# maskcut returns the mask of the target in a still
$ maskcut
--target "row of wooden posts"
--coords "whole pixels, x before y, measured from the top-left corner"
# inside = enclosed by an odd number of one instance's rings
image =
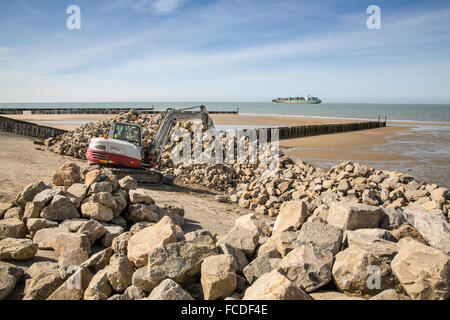
[[[55,137],[59,135],[63,134],[67,132],[67,130],[64,130],[46,126],[44,126],[24,121],[13,119],[6,117],[0,116],[0,131],[13,133],[21,135],[33,137],[38,138],[44,138]]]
[[[382,127],[386,127],[386,117],[385,120],[346,123],[328,124],[301,126],[296,126],[272,128],[266,129],[268,139],[271,139],[271,131],[274,129],[278,129],[279,139],[288,139],[311,136],[344,132],[356,131]],[[13,119],[6,117],[0,116],[0,131],[9,132],[32,137],[43,138],[55,137],[68,131],[64,130],[32,123],[20,120]]]

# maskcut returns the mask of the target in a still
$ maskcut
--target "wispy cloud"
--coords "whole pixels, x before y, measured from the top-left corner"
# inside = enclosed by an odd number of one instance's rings
[[[450,57],[445,54],[450,48],[450,8],[400,8],[395,11],[383,12],[382,29],[374,32],[365,29],[365,10],[335,8],[332,4],[308,6],[308,2],[285,0],[277,2],[268,1],[212,0],[201,5],[185,0],[115,0],[97,8],[95,12],[89,11],[80,3],[85,19],[81,32],[75,33],[63,29],[51,34],[43,32],[37,24],[36,41],[19,46],[0,40],[0,100],[8,101],[185,100],[266,100],[274,96],[311,93],[326,97],[327,101],[347,101],[352,100],[385,102],[415,100],[426,97],[427,101],[442,102],[450,101],[450,94],[444,85],[450,83]],[[131,8],[125,14],[112,8]],[[94,21],[95,13],[102,15],[100,22]],[[110,12],[105,13],[104,9],[108,4]]]
[[[176,11],[181,8],[191,0],[114,0],[105,5],[106,8],[124,7],[132,8],[135,12],[145,13],[151,11],[157,14],[168,14],[176,12]]]

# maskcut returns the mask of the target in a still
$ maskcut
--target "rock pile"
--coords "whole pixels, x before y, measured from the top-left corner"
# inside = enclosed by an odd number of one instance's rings
[[[171,159],[171,151],[178,145],[176,140],[170,140],[165,147],[158,170],[178,177],[182,183],[201,185],[224,192],[220,200],[233,202],[262,214],[276,216],[279,212],[282,203],[292,200],[304,200],[308,205],[308,214],[324,215],[328,212],[330,202],[339,201],[359,203],[386,208],[392,208],[418,206],[428,211],[443,211],[447,218],[450,207],[448,189],[426,183],[406,174],[373,169],[367,166],[347,161],[333,167],[327,171],[304,162],[292,160],[281,152],[279,158],[278,171],[271,175],[260,174],[267,165],[262,163],[256,164],[238,164],[236,160],[230,164],[202,165],[190,163],[174,164]],[[56,138],[50,138],[45,141],[50,150],[65,155],[84,159],[90,139],[108,133],[112,120],[87,124]],[[151,143],[160,122],[160,115],[145,115],[132,112],[118,114],[117,120],[130,123],[138,123],[143,129],[143,146]],[[194,141],[193,122],[178,122],[173,130],[183,128],[191,132],[192,144]],[[213,142],[203,141],[203,151]],[[227,137],[224,137],[223,146],[227,143]],[[248,138],[245,142],[248,148]]]
[[[295,299],[300,300],[344,298],[349,299],[450,299],[450,227],[444,212],[439,209],[428,211],[417,203],[406,207],[368,204],[364,201],[357,201],[360,192],[353,181],[359,178],[354,170],[333,168],[335,175],[348,176],[328,184],[327,191],[319,193],[315,185],[325,185],[324,180],[309,179],[314,170],[304,175],[306,197],[281,196],[289,189],[279,181],[260,190],[238,187],[242,199],[252,202],[267,193],[269,197],[262,205],[275,195],[281,200],[276,219],[273,224],[253,213],[239,217],[231,231],[220,237],[203,230],[183,234],[183,209],[170,206],[161,207],[129,177],[120,180],[106,171],[88,166],[81,168],[72,163],[67,163],[55,173],[52,186],[39,181],[26,186],[11,204],[1,212],[4,217],[0,222],[0,259],[9,261],[0,263],[0,299],[6,298],[20,281],[25,281],[24,300],[111,300],[230,299]],[[425,184],[412,188],[414,180],[385,178],[377,183],[381,190],[405,190],[404,194],[413,189],[433,201],[438,201],[436,189],[428,190]],[[39,249],[52,249],[58,256],[58,262],[36,262],[25,272],[10,262],[33,259]],[[376,189],[372,182],[379,173],[368,170],[364,182]],[[346,178],[351,188],[344,192],[338,187]],[[447,194],[441,204],[448,205]],[[388,199],[393,203],[398,199]]]
[[[48,147],[50,151],[63,155],[70,156],[81,159],[85,159],[86,152],[88,148],[90,139],[103,136],[109,132],[113,119],[106,121],[98,121],[94,123],[92,122],[54,138],[49,138],[45,140],[44,145]],[[139,124],[143,129],[142,133],[144,146],[151,143],[152,139],[156,133],[160,120],[160,115],[142,115],[132,112],[125,113],[122,113],[116,117],[117,121],[122,122]]]

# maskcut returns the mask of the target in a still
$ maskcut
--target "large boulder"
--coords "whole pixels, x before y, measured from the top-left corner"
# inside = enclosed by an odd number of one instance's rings
[[[332,281],[331,269],[333,264],[333,255],[331,251],[311,244],[307,244],[293,250],[284,257],[279,266],[279,271],[295,284],[306,292],[312,292]]]
[[[410,238],[404,238],[398,242],[399,252],[391,262],[392,271],[400,282],[407,293],[413,300],[444,300],[450,298],[450,257],[439,250],[422,244]]]
[[[284,257],[291,251],[299,246],[297,239],[299,235],[299,231],[298,230],[296,231],[285,231],[281,233],[274,236],[276,240],[275,239],[276,250],[280,253],[282,257]]]
[[[397,251],[389,247],[382,250],[373,251],[368,248],[365,249],[358,246],[350,246],[336,255],[332,270],[333,278],[337,288],[341,291],[352,296],[360,296],[365,298],[369,298],[376,295],[384,290],[393,288],[399,290],[401,289],[398,281],[392,272],[390,264]]]
[[[150,276],[148,266],[147,266],[140,268],[135,271],[132,278],[132,285],[137,287],[146,292],[150,293],[156,287],[161,283],[161,279],[152,277]]]
[[[129,206],[127,214],[127,218],[133,222],[135,223],[143,221],[150,222],[154,223],[158,221],[160,217],[158,213],[159,209],[156,205],[150,204],[151,205],[143,204],[134,204]]]
[[[12,218],[22,220],[23,218],[24,212],[23,208],[19,207],[13,207],[5,212],[4,217],[4,219],[10,219]]]
[[[0,220],[4,218],[4,214],[10,209],[16,205],[12,202],[0,202]]]
[[[272,234],[275,235],[288,230],[295,230],[299,229],[305,220],[307,216],[307,207],[305,202],[300,200],[285,202],[281,205],[280,210],[272,230]]]
[[[80,265],[81,268],[85,267],[89,269],[93,275],[94,274],[95,274],[106,267],[109,263],[111,257],[113,253],[113,251],[111,248],[107,248],[93,255],[88,259],[82,263]]]
[[[114,194],[114,199],[116,203],[115,209],[114,207],[113,209],[113,213],[115,218],[119,217],[128,204],[126,197],[127,197],[126,193],[124,190],[120,189],[119,191]]]
[[[156,225],[148,227],[136,233],[128,240],[127,251],[128,260],[129,258],[138,269],[148,264],[148,255],[157,248],[176,241],[176,231],[175,226],[170,218],[164,216]]]
[[[41,210],[50,203],[55,195],[60,195],[62,191],[58,190],[50,189],[45,189],[39,193],[34,197],[32,202],[35,208],[39,210]]]
[[[35,206],[33,202],[28,202],[25,207],[23,215],[23,220],[25,220],[31,218],[40,218],[42,209],[36,206]]]
[[[235,248],[242,250],[246,254],[247,258],[251,259],[258,244],[259,238],[258,233],[253,230],[249,229],[245,229],[238,227],[234,227],[227,233],[225,237],[218,242],[218,246],[225,244],[229,245]]]
[[[447,221],[446,217],[441,212],[432,213],[417,208],[411,209],[406,208],[404,211],[404,215],[407,222],[413,226],[422,236],[427,242],[431,246],[442,251],[448,255],[450,255],[450,225]]]
[[[417,230],[407,223],[404,223],[400,228],[390,231],[390,232],[394,238],[398,241],[404,238],[412,238],[417,241],[426,245],[428,245],[428,243],[427,242]]]
[[[29,232],[33,235],[38,231],[42,229],[49,228],[54,228],[58,227],[58,223],[54,221],[49,220],[40,218],[31,218],[26,220],[26,225]]]
[[[71,201],[75,206],[75,207],[79,208],[81,204],[85,198],[88,190],[88,188],[85,184],[81,183],[76,183],[67,189],[66,196],[68,196]]]
[[[13,276],[9,274],[5,273],[0,273],[0,301],[6,298],[8,295],[12,293],[15,287],[16,283],[16,278]]]
[[[340,229],[347,230],[352,230],[366,228],[378,228],[384,216],[384,214],[381,208],[364,204],[344,202],[333,202],[330,206],[327,218],[328,223]]]
[[[249,263],[247,258],[243,250],[235,248],[230,245],[226,244],[223,244],[219,246],[218,245],[219,253],[224,254],[228,254],[232,255],[235,260],[236,264],[236,271],[240,273],[242,273],[244,269],[248,264]],[[190,239],[185,239],[188,240]]]
[[[43,181],[39,181],[30,184],[23,188],[14,201],[15,204],[23,208],[25,207],[26,203],[33,201],[34,197],[39,193],[44,190],[48,188],[48,187]]]
[[[107,275],[108,271],[108,266],[95,274],[89,284],[84,293],[84,300],[107,300],[111,296],[113,289],[108,279]]]
[[[128,191],[137,189],[138,185],[136,180],[130,176],[126,176],[118,181],[120,187]]]
[[[243,216],[242,216],[235,220],[235,226],[241,228],[245,229],[249,229],[256,233],[261,237],[266,236],[270,236],[271,232],[271,229],[269,225],[265,220],[258,217],[253,214],[248,214]]]
[[[90,196],[97,193],[108,193],[112,194],[114,190],[114,187],[112,183],[108,181],[102,181],[100,182],[96,182],[91,185],[88,190],[88,195]]]
[[[89,197],[89,198],[85,200],[87,202],[98,203],[112,209],[116,208],[117,204],[114,196],[109,192],[98,192],[93,194]]]
[[[8,274],[15,277],[17,282],[17,283],[21,281],[22,280],[25,273],[23,268],[12,263],[11,263],[0,261],[0,275],[3,274]]]
[[[134,204],[146,204],[148,205],[155,204],[155,202],[151,196],[147,193],[145,189],[138,189],[136,190],[130,190],[129,193],[129,198],[131,203]]]
[[[331,251],[333,255],[337,254],[340,250],[342,244],[343,234],[342,230],[332,225],[317,221],[307,222],[302,225],[300,232],[298,236],[297,241],[300,245],[305,244],[313,244],[324,249]]]
[[[67,162],[55,172],[52,179],[52,183],[57,186],[65,186],[69,187],[75,183],[79,183],[81,180],[81,171],[80,167],[76,164],[72,162]]]
[[[216,255],[205,258],[201,266],[201,282],[205,300],[215,300],[221,298],[225,298],[231,295],[236,288],[237,283],[236,276],[236,265],[233,256],[226,254],[219,255]]]
[[[254,282],[251,286],[246,289],[243,300],[312,300],[303,290],[296,286],[293,282],[283,275],[278,270],[274,270],[269,273],[264,274]]]
[[[124,233],[124,229],[122,226],[116,225],[107,224],[103,224],[104,227],[106,231],[102,237],[100,238],[100,242],[102,246],[106,247],[110,247],[111,246],[114,239]]]
[[[270,272],[275,269],[280,265],[281,260],[281,256],[276,249],[259,255],[244,268],[243,273],[248,283],[252,284],[254,281],[264,274]]]
[[[0,220],[0,240],[7,238],[21,238],[25,237],[26,231],[25,225],[24,224],[21,220],[13,218],[8,219]]]
[[[69,276],[75,271],[75,267],[79,266],[88,259],[88,254],[84,249],[80,248],[74,248],[76,249],[71,249],[64,252],[59,256],[58,260],[58,264],[60,271],[61,277],[65,279]]]
[[[65,228],[69,230],[71,232],[77,232],[83,225],[84,224],[90,220],[86,219],[80,218],[75,218],[73,219],[69,219],[65,220],[61,223],[59,225],[60,228]]]
[[[71,300],[75,301],[80,300],[83,298],[85,290],[88,286],[93,276],[90,271],[86,268],[77,268],[75,272],[61,285],[46,299],[49,300],[62,300],[67,301]]]
[[[112,209],[104,205],[99,203],[90,202],[86,202],[81,205],[81,210],[82,216],[89,219],[93,219],[102,222],[107,222],[113,219],[114,219],[114,213]]]
[[[396,208],[390,208],[384,209],[384,217],[380,225],[380,228],[389,230],[393,230],[398,228],[403,224],[406,222],[405,218],[403,214],[403,209],[399,207],[394,207]]]
[[[116,254],[110,257],[110,263],[107,272],[107,277],[111,285],[114,290],[119,292],[123,291],[132,284],[132,279],[134,271],[133,265],[125,255],[120,254]]]
[[[201,269],[201,265],[204,259],[210,256],[218,254],[214,239],[208,236],[202,237],[198,237],[190,241],[183,241],[164,245],[153,250],[148,256],[148,278],[155,282],[159,283],[166,278],[172,278],[176,283],[182,284],[192,279],[192,277],[199,274]]]
[[[44,261],[40,261],[32,264],[25,273],[27,277],[32,279],[36,277],[38,275],[44,272],[58,272],[59,275],[59,267],[57,262]]]
[[[55,195],[49,205],[42,209],[41,213],[41,217],[45,219],[53,220],[58,221],[62,221],[67,219],[78,218],[79,214],[77,210],[68,197],[61,195]]]
[[[159,285],[152,290],[149,296],[144,300],[194,300],[189,293],[181,287],[181,286],[171,279],[167,279],[162,281]]]
[[[88,253],[90,253],[90,242],[88,237],[84,234],[72,233],[67,232],[57,233],[53,248],[58,255],[60,255],[69,250],[74,249],[80,248],[84,250]]]
[[[374,253],[383,255],[385,253],[389,255],[393,252],[397,252],[397,247],[396,240],[389,231],[381,229],[360,229],[356,230],[347,230],[344,237],[343,244],[343,248],[348,247],[355,246],[372,251]]]
[[[53,270],[51,271],[44,271],[38,274],[32,278],[30,282],[26,285],[24,294],[24,300],[45,300],[63,283],[63,279],[60,276],[58,270]]]
[[[28,260],[34,257],[38,250],[38,244],[29,239],[4,238],[6,239],[0,240],[0,260]]]
[[[107,231],[105,227],[100,223],[98,221],[94,220],[91,219],[83,224],[77,232],[77,233],[84,234],[88,237],[91,245],[93,245],[95,241],[101,238]]]
[[[57,228],[47,228],[39,230],[35,233],[33,237],[33,241],[37,243],[39,247],[39,249],[52,249],[55,247],[55,243],[57,235],[61,233],[65,233],[71,231],[67,228],[61,226]]]
[[[98,182],[101,180],[102,176],[102,170],[98,169],[94,169],[85,174],[84,180],[84,184],[88,187],[90,187],[93,183]]]
[[[124,232],[112,240],[111,248],[115,253],[119,253],[127,255],[128,250],[127,249],[129,239],[134,235],[130,232]]]

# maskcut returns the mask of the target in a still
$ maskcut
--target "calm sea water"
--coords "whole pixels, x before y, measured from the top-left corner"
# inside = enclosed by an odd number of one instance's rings
[[[155,107],[155,110],[164,110],[170,107],[184,107],[205,104],[209,110],[215,111],[228,110],[233,111],[239,108],[240,114],[292,115],[297,116],[336,118],[372,119],[387,116],[388,120],[425,121],[450,122],[450,104],[440,105],[408,104],[368,104],[346,103],[324,103],[316,105],[297,105],[275,104],[268,102],[206,102],[125,102],[103,103],[0,103],[0,108],[79,108],[86,107],[97,108],[120,107],[141,108]]]

